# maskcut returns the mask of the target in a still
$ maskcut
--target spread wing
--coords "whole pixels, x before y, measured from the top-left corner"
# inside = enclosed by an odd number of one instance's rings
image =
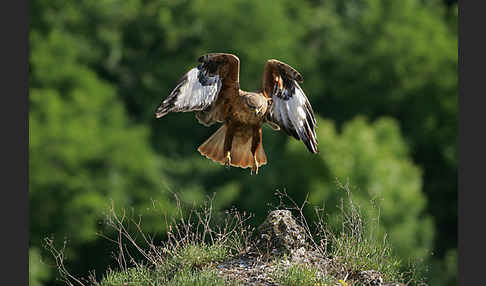
[[[277,60],[269,60],[265,63],[263,78],[263,91],[264,95],[272,99],[272,103],[266,114],[266,120],[275,123],[289,135],[292,136],[298,140],[302,140],[310,152],[317,153],[317,142],[315,130],[316,122],[312,108],[307,98],[298,83],[303,81],[302,76],[294,69],[288,65]]]
[[[197,60],[201,63],[198,66],[191,69],[181,78],[174,89],[166,99],[158,106],[155,114],[156,118],[160,118],[171,112],[207,111],[212,109],[213,105],[220,99],[232,94],[235,90],[227,87],[239,86],[239,59],[233,54],[213,53],[202,56]]]

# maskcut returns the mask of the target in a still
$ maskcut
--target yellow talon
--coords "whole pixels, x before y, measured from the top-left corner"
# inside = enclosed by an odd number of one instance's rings
[[[230,166],[231,158],[230,151],[228,151],[226,157],[226,159],[225,166],[229,168]]]
[[[258,168],[259,170],[258,162],[256,158],[256,154],[253,158],[254,159],[253,166],[251,169],[251,173],[255,172],[255,174],[258,174]]]

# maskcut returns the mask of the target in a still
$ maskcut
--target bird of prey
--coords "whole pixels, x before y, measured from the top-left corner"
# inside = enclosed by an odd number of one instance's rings
[[[317,142],[315,130],[316,122],[312,108],[306,96],[298,83],[303,81],[303,77],[292,67],[280,61],[273,59],[266,61],[262,78],[262,89],[257,92],[248,92],[240,89],[239,78],[240,61],[236,55],[224,53],[210,53],[198,58],[199,65],[189,70],[179,81],[174,89],[156,110],[155,117],[160,118],[171,112],[186,112],[195,111],[197,120],[206,127],[216,123],[224,124],[197,149],[200,153],[210,159],[223,165],[245,168],[251,168],[251,173],[258,174],[259,167],[267,163],[267,158],[262,145],[262,124],[267,124],[274,130],[281,129],[298,140],[302,140],[311,153],[317,153]]]

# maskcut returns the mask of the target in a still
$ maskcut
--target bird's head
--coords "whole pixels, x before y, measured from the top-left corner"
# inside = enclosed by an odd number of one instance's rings
[[[246,102],[250,110],[254,112],[256,116],[262,116],[266,111],[268,102],[266,97],[260,94],[256,93],[248,93],[246,96]]]

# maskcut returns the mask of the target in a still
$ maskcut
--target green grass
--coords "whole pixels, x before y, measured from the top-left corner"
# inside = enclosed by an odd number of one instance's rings
[[[335,285],[336,279],[328,276],[324,277],[320,277],[318,274],[318,269],[304,265],[298,264],[287,267],[278,267],[276,271],[272,274],[272,278],[280,285],[285,286],[314,286]]]
[[[353,237],[342,234],[333,242],[332,255],[340,264],[345,265],[350,273],[363,271],[364,270],[375,270],[381,273],[385,281],[399,281],[403,279],[403,275],[400,271],[401,264],[400,260],[395,257],[391,254],[391,248],[385,244],[381,244],[371,240],[365,239],[358,240],[354,237]]]
[[[164,261],[157,269],[158,272],[163,274],[169,281],[172,277],[176,277],[178,272],[185,271],[191,271],[195,269],[201,269],[211,263],[222,261],[229,258],[229,253],[226,247],[219,244],[209,245],[204,245],[188,244],[172,251]]]
[[[219,244],[209,245],[197,245],[191,244],[181,248],[180,250],[177,250],[171,258],[172,262],[185,268],[200,267],[212,262],[222,261],[229,256],[228,249],[224,246]]]
[[[239,285],[235,282],[229,282],[220,277],[213,271],[209,270],[196,271],[192,271],[185,269],[187,270],[180,271],[171,279],[167,286],[235,286]]]
[[[157,283],[159,281],[154,280],[154,273],[149,269],[143,266],[138,267],[134,267],[122,272],[108,271],[107,275],[104,277],[100,283],[100,286],[120,286],[124,285],[128,286],[135,285],[153,285],[153,283]]]
[[[125,271],[117,272],[110,271],[106,277],[100,282],[101,286],[130,285],[169,285],[173,286],[178,285],[225,285],[224,280],[219,277],[213,272],[205,270],[199,271],[198,270],[211,263],[224,260],[229,257],[228,250],[223,246],[218,244],[210,245],[201,245],[189,244],[176,249],[158,266],[153,269],[149,269],[144,266],[139,266],[130,268]]]
[[[144,267],[133,267],[124,272],[111,272],[101,281],[100,286],[142,286],[147,285],[182,286],[228,286],[226,285],[235,286],[239,285],[234,282],[228,282],[218,276],[213,270],[207,270],[195,271],[188,268],[184,268],[176,272],[176,273],[169,281],[168,277],[156,270],[152,271]]]

